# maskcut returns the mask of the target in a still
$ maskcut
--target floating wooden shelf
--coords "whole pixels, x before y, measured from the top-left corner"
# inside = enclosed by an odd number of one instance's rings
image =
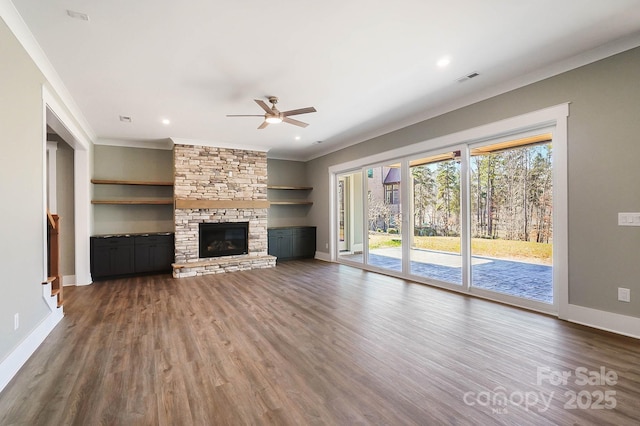
[[[313,203],[312,201],[300,200],[282,200],[280,201],[270,201],[271,206],[272,205],[312,205]]]
[[[314,187],[302,186],[287,186],[273,185],[269,185],[268,184],[267,189],[282,190],[312,190],[313,188]]]
[[[91,179],[91,183],[96,184],[122,185],[131,185],[154,186],[173,186],[173,182],[165,181],[141,181],[123,180],[95,179]]]
[[[125,205],[173,205],[173,199],[141,199],[139,200],[92,200],[91,203],[96,204]]]

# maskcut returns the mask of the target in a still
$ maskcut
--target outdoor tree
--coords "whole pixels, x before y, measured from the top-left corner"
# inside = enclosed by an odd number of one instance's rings
[[[432,208],[430,208],[433,204],[435,197],[436,183],[431,169],[427,164],[422,166],[412,167],[411,170],[413,180],[414,214],[414,221],[415,225],[421,227],[427,224],[433,224],[434,220]]]
[[[454,232],[459,233],[458,224],[458,220],[460,208],[460,175],[457,162],[450,160],[438,162],[436,171],[437,195],[436,209],[438,213],[438,223],[441,225],[443,234],[447,236]]]

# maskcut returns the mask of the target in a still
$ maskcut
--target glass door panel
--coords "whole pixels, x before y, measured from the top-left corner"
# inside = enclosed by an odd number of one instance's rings
[[[356,172],[338,175],[337,189],[338,203],[338,234],[337,238],[338,244],[338,257],[342,260],[361,263],[363,262],[363,231],[364,227],[363,220],[363,185],[362,172]]]
[[[552,221],[552,152],[551,133],[537,136],[484,145],[471,148],[470,175],[472,280],[470,286],[548,304],[553,304],[552,253],[553,230]]]
[[[410,250],[410,274],[458,285],[462,285],[461,226],[461,201],[460,182],[461,170],[459,158],[460,152],[456,151],[410,160],[410,170],[412,197],[412,234]]]
[[[402,272],[402,217],[400,183],[401,185],[401,169],[399,163],[370,167],[366,170],[367,182],[367,233],[368,253],[367,264],[377,267]]]

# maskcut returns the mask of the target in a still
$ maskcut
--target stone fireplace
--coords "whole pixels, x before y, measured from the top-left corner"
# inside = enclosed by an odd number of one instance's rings
[[[267,254],[267,168],[266,153],[262,152],[203,146],[175,144],[174,148],[175,246],[175,261],[172,274],[177,278],[260,268],[274,267],[276,258]],[[203,250],[200,232],[202,228],[212,229],[214,235],[205,243],[204,252],[220,250],[215,257],[200,257]],[[231,248],[239,244],[243,231],[246,236],[246,249]],[[218,232],[226,225],[227,231]]]

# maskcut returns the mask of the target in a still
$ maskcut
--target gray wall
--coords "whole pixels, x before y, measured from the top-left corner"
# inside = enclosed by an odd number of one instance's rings
[[[315,203],[310,212],[310,223],[318,227],[317,249],[323,252],[329,239],[328,172],[329,166],[437,137],[566,102],[571,102],[568,126],[569,242],[569,297],[572,304],[631,316],[640,317],[640,228],[617,227],[617,212],[640,212],[640,194],[637,186],[640,181],[640,142],[640,85],[637,80],[640,67],[640,47],[577,69],[364,142],[307,162],[307,175],[314,190],[311,195]],[[631,303],[617,302],[618,286],[631,288]]]
[[[268,159],[267,165],[268,173],[268,185],[291,186],[309,186],[306,173],[306,166],[303,162],[284,160]],[[310,225],[309,220],[309,214],[312,207],[308,205],[272,205],[269,210],[268,215],[268,227],[291,226],[301,226]],[[309,199],[313,191],[281,190],[268,190],[268,200],[305,200]]]
[[[166,150],[95,145],[93,156],[93,178],[100,179],[134,180],[143,181],[173,181],[173,155],[171,150]],[[93,235],[121,233],[169,232],[174,231],[173,210],[170,205],[93,205]],[[117,185],[93,185],[93,199],[144,198],[172,198],[172,187]]]
[[[60,217],[60,274],[63,276],[70,276],[75,274],[75,230],[74,207],[74,151],[68,144],[60,140],[57,145],[56,156],[57,212]],[[64,282],[64,284],[76,284]]]
[[[0,68],[0,161],[3,165],[0,169],[0,220],[0,269],[2,273],[0,277],[0,358],[1,361],[46,318],[50,311],[42,297],[42,281],[46,273],[44,266],[44,250],[46,238],[44,231],[44,162],[42,85],[44,78],[10,31],[4,21],[0,19],[0,57],[2,61]],[[20,314],[20,327],[15,332],[12,325],[15,312]]]

